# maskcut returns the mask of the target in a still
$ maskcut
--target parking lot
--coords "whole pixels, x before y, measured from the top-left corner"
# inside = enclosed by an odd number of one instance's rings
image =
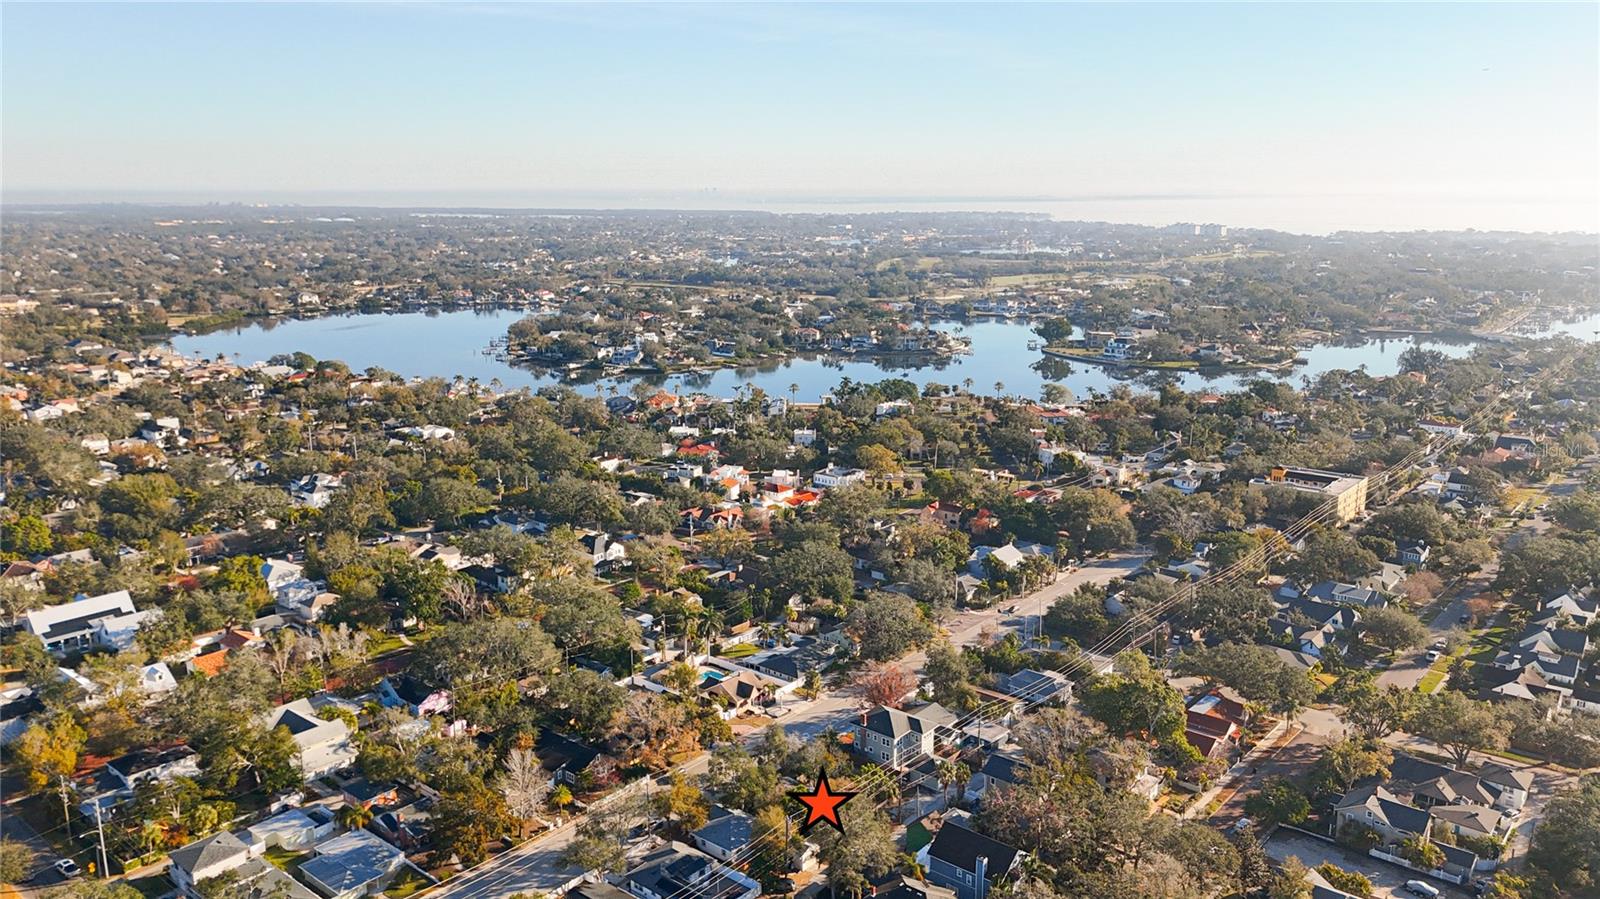
[[[1345,870],[1361,873],[1368,877],[1374,885],[1374,896],[1378,899],[1416,899],[1401,889],[1408,879],[1421,879],[1438,889],[1441,896],[1451,899],[1470,899],[1470,891],[1420,874],[1386,862],[1348,850],[1334,843],[1280,828],[1266,843],[1266,852],[1277,861],[1293,855],[1309,868],[1314,868],[1324,862],[1330,862]]]

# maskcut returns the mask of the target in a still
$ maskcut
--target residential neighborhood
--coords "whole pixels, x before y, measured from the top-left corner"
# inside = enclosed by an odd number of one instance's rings
[[[1263,305],[1223,344],[1206,309],[1234,277],[1193,257],[1200,233],[1061,231],[1107,255],[1083,276],[997,289],[968,272],[873,300],[754,281],[701,292],[597,265],[610,239],[587,221],[529,251],[511,287],[435,291],[420,281],[371,278],[372,291],[303,276],[260,310],[299,323],[512,311],[514,337],[477,352],[507,373],[581,365],[533,387],[474,377],[426,377],[294,352],[261,359],[179,352],[182,339],[250,307],[206,312],[171,292],[116,304],[23,253],[3,278],[21,339],[3,352],[3,719],[5,880],[27,897],[552,897],[662,899],[888,894],[907,899],[1103,896],[1395,895],[1413,880],[1450,897],[1581,896],[1589,861],[1563,849],[1594,836],[1600,755],[1600,355],[1599,344],[1494,331],[1457,355],[1409,342],[1388,372],[1333,367],[1295,381],[1271,368],[1309,322]],[[824,392],[648,379],[640,365],[702,365],[705,379],[761,353],[979,357],[992,325],[1048,347],[1079,331],[1098,353],[1151,363],[1192,343],[1229,381],[1123,380],[1077,394],[1057,368],[1030,393],[941,375],[934,359],[869,380],[831,374]],[[966,247],[1009,247],[1015,227],[957,218],[919,230],[863,218],[848,240],[962,264]],[[619,213],[610,225],[667,259],[702,258],[734,232],[709,220],[664,236],[645,218]],[[794,799],[821,772],[854,795],[835,828],[802,829]],[[830,249],[846,231],[800,220],[749,232],[777,253],[798,235]],[[311,238],[240,225],[216,242],[274,256]],[[7,224],[19,247],[80,246],[89,226],[69,218],[59,232]],[[1481,304],[1485,329],[1523,281],[1501,270],[1505,297],[1453,291],[1452,309]],[[165,232],[181,260],[210,242],[192,221]],[[131,222],[117,246],[142,254],[150,224]],[[523,239],[470,219],[447,233]],[[1136,279],[1113,245],[1165,273]],[[345,242],[367,247],[375,224],[352,221]],[[1359,327],[1393,320],[1377,303]]]

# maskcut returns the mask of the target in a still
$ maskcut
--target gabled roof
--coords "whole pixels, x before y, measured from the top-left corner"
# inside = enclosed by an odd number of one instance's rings
[[[247,847],[231,833],[224,831],[172,851],[169,856],[173,865],[187,872],[192,872],[231,858],[238,857],[242,859],[248,855]]]
[[[895,875],[888,880],[874,885],[870,895],[875,899],[955,899],[956,894],[953,890],[903,875]]]
[[[1480,772],[1480,779],[1487,783],[1514,788],[1524,791],[1531,790],[1535,782],[1535,778],[1531,771],[1511,769],[1503,765],[1491,763],[1485,766]]]
[[[300,865],[302,875],[331,890],[331,895],[339,895],[371,884],[393,871],[403,856],[402,851],[366,830],[353,830],[315,846],[316,856]]]
[[[937,859],[964,871],[975,871],[978,857],[987,858],[987,877],[992,881],[1003,877],[1011,868],[1021,853],[1018,849],[970,829],[955,821],[947,821],[940,829],[929,849],[929,859]]]
[[[25,612],[22,617],[26,630],[48,642],[55,639],[92,629],[94,623],[103,618],[134,613],[136,609],[128,591],[124,589],[98,596],[85,598],[41,609]]]
[[[1587,650],[1589,641],[1585,631],[1568,628],[1559,628],[1547,625],[1531,625],[1515,638],[1515,645],[1530,649],[1553,650],[1560,653],[1582,654]]]
[[[1353,808],[1361,808],[1373,813],[1375,819],[1395,830],[1415,834],[1425,834],[1429,832],[1429,815],[1426,811],[1404,803],[1398,796],[1380,785],[1354,788],[1340,800],[1336,808],[1342,810]]]
[[[600,750],[578,741],[555,732],[546,730],[539,733],[534,749],[544,768],[551,771],[556,771],[564,768],[574,773],[582,772],[603,754]]]
[[[1347,583],[1328,581],[1324,581],[1314,585],[1306,591],[1305,596],[1330,603],[1363,606],[1382,605],[1383,601],[1381,595],[1375,590]]]
[[[935,703],[931,703],[913,711],[906,711],[882,706],[867,715],[864,725],[866,729],[897,739],[908,734],[932,733],[939,727],[951,727],[958,719],[954,714]]]
[[[1435,805],[1430,809],[1434,818],[1485,836],[1492,835],[1498,830],[1503,816],[1499,811],[1484,805],[1465,803],[1461,804]]]
[[[989,754],[979,772],[991,780],[1012,784],[1018,783],[1022,775],[1021,769],[1025,763],[1020,757],[1003,752],[998,752]]]

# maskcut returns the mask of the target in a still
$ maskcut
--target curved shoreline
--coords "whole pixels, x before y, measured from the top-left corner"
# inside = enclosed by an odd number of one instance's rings
[[[1269,371],[1280,372],[1292,369],[1298,360],[1293,359],[1275,363],[1209,363],[1189,361],[1154,362],[1142,360],[1122,360],[1106,358],[1098,352],[1086,351],[1075,352],[1066,348],[1046,346],[1040,350],[1044,355],[1069,361],[1081,362],[1115,368],[1138,368],[1157,371],[1173,371],[1196,372],[1210,371],[1227,372],[1250,371]]]

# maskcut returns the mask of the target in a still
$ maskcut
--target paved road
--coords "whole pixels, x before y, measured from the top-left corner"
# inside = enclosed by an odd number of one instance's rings
[[[1481,571],[1462,579],[1452,590],[1441,609],[1429,624],[1430,638],[1426,646],[1403,654],[1387,669],[1380,673],[1376,681],[1379,687],[1395,686],[1404,689],[1415,689],[1432,665],[1425,657],[1433,643],[1452,629],[1466,626],[1459,620],[1467,611],[1467,601],[1488,590],[1498,572],[1498,559],[1485,566]]]
[[[427,896],[455,899],[501,899],[518,893],[537,894],[553,894],[584,875],[582,870],[562,865],[560,859],[575,838],[584,816],[579,815],[541,836],[452,879]],[[703,754],[678,769],[680,773],[695,776],[705,773],[710,756]],[[642,787],[629,786],[651,794],[667,787],[658,779]],[[627,795],[626,789],[606,797],[601,803],[615,802]]]
[[[1001,604],[1005,608],[1013,608],[1024,618],[1020,623],[1027,633],[1037,635],[1039,631],[1038,621],[1056,600],[1071,593],[1084,584],[1104,584],[1118,578],[1125,577],[1142,567],[1150,557],[1150,552],[1118,553],[1108,558],[1093,560],[1074,570],[1061,575],[1052,583],[1019,599]]]
[[[1039,610],[1047,610],[1054,601],[1086,583],[1103,584],[1136,571],[1150,557],[1146,552],[1117,555],[1099,560],[1058,576],[1054,582],[1024,596],[999,602],[992,608],[963,611],[945,622],[944,628],[951,643],[958,647],[974,645],[1011,630],[1037,634]],[[860,690],[848,685],[828,692],[813,702],[797,704],[777,721],[793,736],[808,740],[830,727],[843,731],[865,707]],[[896,662],[910,671],[921,672],[927,655],[919,650]]]
[[[1403,891],[1404,882],[1413,879],[1422,879],[1439,889],[1442,896],[1451,899],[1468,899],[1469,893],[1459,887],[1433,879],[1397,865],[1347,850],[1337,844],[1292,831],[1278,829],[1264,845],[1269,856],[1280,861],[1293,855],[1308,867],[1314,868],[1324,862],[1330,862],[1345,870],[1365,874],[1375,886],[1373,896],[1382,899],[1415,899]]]
[[[29,877],[20,884],[22,895],[28,895],[30,891],[40,890],[63,883],[68,880],[51,866],[60,857],[51,843],[35,832],[22,816],[7,808],[0,808],[0,832],[6,839],[24,844],[35,853]],[[85,849],[76,860],[81,865],[86,865],[94,856]],[[15,795],[20,797],[20,790]]]
[[[457,877],[429,895],[454,899],[498,899],[517,893],[553,893],[583,873],[560,865],[558,860],[575,837],[580,818],[576,818],[565,825]],[[1002,602],[992,608],[962,612],[944,624],[950,640],[959,647],[974,644],[1004,630],[1037,625],[1036,616],[1058,598],[1085,583],[1105,583],[1138,569],[1149,556],[1144,553],[1131,553],[1096,561],[1059,576],[1055,582],[1018,599]],[[859,690],[849,685],[826,692],[815,701],[791,705],[791,710],[776,720],[790,735],[809,740],[829,727],[842,731],[848,727],[864,705]],[[920,651],[901,659],[899,664],[919,673],[927,658]],[[703,756],[681,770],[690,774],[704,773],[708,759]],[[748,734],[747,739],[757,739],[759,731]],[[1032,615],[1018,614],[1027,609],[1035,610]]]
[[[1495,558],[1474,574],[1461,580],[1452,590],[1445,605],[1429,623],[1430,643],[1452,629],[1462,626],[1461,617],[1467,612],[1466,602],[1482,593],[1488,592],[1499,571],[1499,557],[1497,553]],[[1380,687],[1395,686],[1404,689],[1414,689],[1430,668],[1425,648],[1401,656],[1391,667],[1380,674],[1376,682]],[[1514,547],[1526,540],[1544,533],[1552,524],[1546,516],[1526,518],[1514,524],[1504,538],[1504,547]],[[1588,463],[1574,469],[1544,490],[1549,497],[1567,496],[1577,492],[1589,467]]]

